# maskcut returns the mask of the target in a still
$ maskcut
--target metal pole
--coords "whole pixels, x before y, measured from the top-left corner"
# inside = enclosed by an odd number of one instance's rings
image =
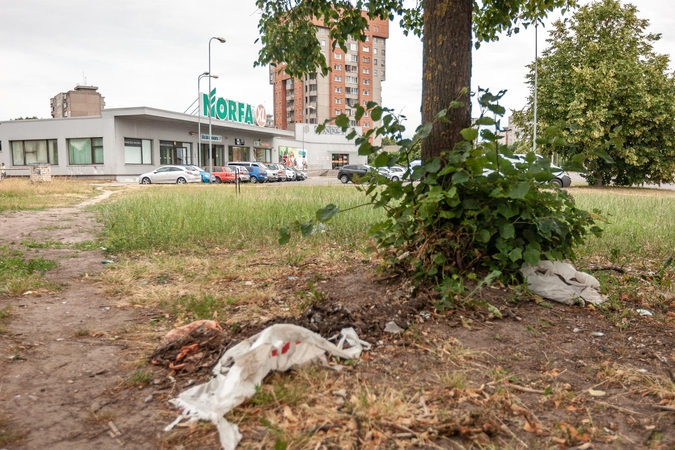
[[[209,163],[209,173],[212,173],[213,169],[212,150],[212,122],[211,115],[212,117],[211,100],[211,76],[209,76],[209,90],[208,94],[209,102],[208,108],[209,130],[209,151],[208,155]],[[208,50],[208,73],[211,74],[211,42],[215,39],[222,43],[226,42],[224,38],[218,37],[211,37],[209,41]],[[211,181],[209,176],[209,183]]]
[[[534,112],[533,117],[534,121],[533,130],[533,152],[536,153],[537,126],[537,121],[538,81],[538,19],[535,23],[535,72],[534,95]]]
[[[198,149],[198,153],[197,155],[199,163],[199,156],[201,152],[201,127],[200,129],[201,121],[201,109],[200,98],[201,94],[200,89],[200,82],[203,77],[209,75],[209,71],[198,75],[198,95],[197,99],[198,107]]]

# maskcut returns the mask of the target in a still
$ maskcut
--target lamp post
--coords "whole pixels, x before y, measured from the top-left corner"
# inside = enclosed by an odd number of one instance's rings
[[[204,72],[198,76],[198,95],[197,99],[198,107],[198,136],[199,134],[198,141],[198,160],[201,153],[201,110],[200,98],[201,94],[200,89],[200,82],[202,78],[208,76],[214,78],[218,78],[218,75],[212,75],[208,72]]]
[[[212,134],[211,103],[211,75],[209,78],[209,91],[208,95],[209,99],[208,113],[209,123],[209,171],[211,174],[213,170],[212,149]],[[221,37],[212,37],[209,39],[208,52],[208,73],[211,74],[211,42],[215,39],[221,43],[225,43],[227,41]]]

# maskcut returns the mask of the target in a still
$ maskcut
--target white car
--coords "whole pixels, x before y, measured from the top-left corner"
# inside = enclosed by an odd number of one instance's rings
[[[405,174],[407,170],[403,167],[399,166],[393,166],[388,168],[389,172],[388,176],[390,180],[395,182],[403,179],[403,175]]]
[[[160,167],[154,171],[142,174],[139,177],[139,183],[142,184],[169,183],[176,184],[195,183],[199,183],[202,181],[201,174],[196,168],[189,166],[168,165]]]
[[[296,173],[293,169],[289,167],[285,167],[286,175],[286,180],[289,181],[295,181],[296,179]]]

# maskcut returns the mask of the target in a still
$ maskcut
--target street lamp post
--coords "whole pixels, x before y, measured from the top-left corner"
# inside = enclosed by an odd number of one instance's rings
[[[208,76],[214,78],[218,78],[218,75],[212,75],[208,72],[204,72],[198,76],[198,95],[197,99],[198,107],[198,136],[199,134],[198,141],[198,147],[197,151],[198,159],[199,161],[199,156],[201,153],[201,110],[200,98],[201,94],[200,89],[200,82],[202,78]]]
[[[211,77],[209,77],[209,91],[208,95],[209,99],[208,111],[209,125],[209,171],[211,174],[213,170],[212,147],[212,124],[211,113],[212,111],[210,102],[211,96]],[[208,73],[211,74],[211,42],[215,39],[221,43],[225,43],[227,41],[221,37],[211,37],[209,41],[208,50]]]

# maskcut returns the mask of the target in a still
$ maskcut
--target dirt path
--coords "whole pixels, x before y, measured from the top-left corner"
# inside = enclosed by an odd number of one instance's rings
[[[26,434],[24,438],[3,448],[12,449],[78,449],[123,447],[137,449],[156,448],[157,437],[133,432],[142,423],[157,422],[156,430],[161,430],[162,419],[158,419],[155,403],[145,403],[141,392],[133,399],[126,390],[115,390],[130,372],[121,366],[125,342],[115,338],[120,330],[140,319],[133,310],[117,308],[99,292],[99,288],[82,280],[103,270],[104,253],[100,249],[84,251],[61,247],[95,240],[99,225],[85,207],[107,199],[114,192],[103,190],[101,194],[74,207],[13,213],[0,217],[0,244],[26,252],[26,257],[51,259],[59,262],[59,268],[48,272],[45,277],[63,285],[62,291],[26,293],[20,298],[0,299],[0,309],[11,304],[12,315],[8,327],[9,333],[0,337],[0,411],[13,417],[12,426]],[[122,434],[113,439],[108,432],[108,422],[112,419]],[[21,242],[53,243],[46,248],[27,249]],[[56,241],[66,245],[54,245]]]

